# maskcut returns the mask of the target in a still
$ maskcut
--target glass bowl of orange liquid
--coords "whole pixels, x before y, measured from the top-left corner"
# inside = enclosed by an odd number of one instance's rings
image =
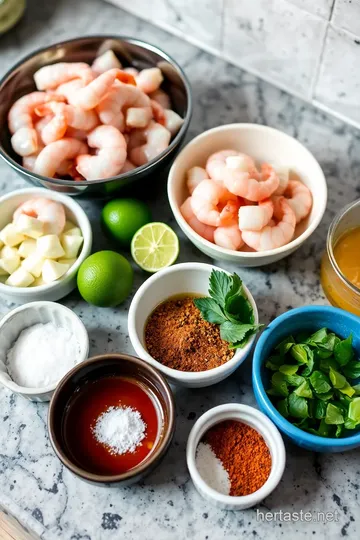
[[[360,198],[341,210],[336,216],[330,226],[328,233],[326,251],[323,256],[321,266],[321,282],[324,293],[331,304],[360,316]]]

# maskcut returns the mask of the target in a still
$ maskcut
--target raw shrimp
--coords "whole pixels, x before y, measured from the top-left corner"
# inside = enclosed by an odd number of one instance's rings
[[[244,244],[241,232],[237,224],[226,226],[221,226],[217,228],[214,233],[214,243],[219,246],[227,249],[236,251],[240,249]]]
[[[156,91],[160,86],[164,79],[162,73],[160,69],[155,67],[155,68],[144,69],[140,71],[136,77],[135,76],[137,86],[140,90],[147,94]]]
[[[165,121],[165,126],[170,132],[173,137],[179,130],[184,122],[183,118],[180,117],[175,111],[168,109],[164,111]]]
[[[169,95],[164,91],[160,88],[150,93],[149,96],[153,101],[155,101],[165,109],[171,109],[171,101]]]
[[[49,101],[64,101],[64,97],[51,92],[33,92],[23,96],[16,101],[12,106],[8,114],[8,123],[10,131],[13,134],[19,129],[24,127],[32,129],[34,128],[34,112],[37,107]]]
[[[224,172],[226,169],[226,158],[232,156],[237,156],[240,154],[234,150],[223,150],[210,155],[206,163],[206,170],[210,178],[219,184],[223,185]]]
[[[87,152],[88,148],[86,144],[74,138],[63,138],[48,145],[40,152],[35,162],[34,171],[38,174],[52,178],[55,174],[63,161],[66,159],[73,159],[79,154],[83,154]]]
[[[193,167],[187,171],[187,187],[190,194],[191,195],[196,187],[202,180],[209,179],[208,175],[205,169],[201,167],[197,166]]]
[[[132,75],[128,74],[121,70],[117,69],[111,69],[100,75],[95,79],[75,93],[72,99],[74,104],[86,110],[92,109],[96,107],[110,89],[115,80],[117,80],[130,85],[136,85],[135,79]]]
[[[32,128],[23,127],[19,129],[12,135],[11,140],[11,144],[13,149],[18,155],[23,156],[28,156],[32,154],[37,151],[38,145],[38,136],[36,130]]]
[[[114,52],[110,49],[99,56],[95,58],[91,66],[92,71],[97,75],[101,74],[109,70],[115,68],[120,69],[123,67]]]
[[[137,88],[133,86],[125,84],[115,84],[100,102],[96,109],[100,119],[103,124],[110,125],[117,127],[120,131],[124,131],[125,126],[139,128],[145,128],[149,123],[152,117],[152,112],[150,99],[142,92]],[[124,113],[122,109],[126,109],[126,119]]]
[[[194,231],[202,237],[210,242],[214,243],[214,237],[215,227],[210,226],[202,223],[197,219],[193,212],[191,204],[191,197],[188,197],[185,201],[180,208],[181,213],[185,220]]]
[[[290,180],[284,194],[287,199],[288,204],[290,205],[294,212],[296,217],[296,223],[298,223],[308,215],[311,209],[312,205],[312,195],[309,189],[302,182],[295,180]]]
[[[64,208],[62,204],[52,200],[42,197],[29,199],[18,207],[13,216],[15,223],[19,216],[23,214],[33,217],[44,223],[44,234],[53,234],[60,235],[65,226],[66,217]]]
[[[293,239],[296,223],[296,218],[294,212],[288,203],[285,197],[281,196],[274,200],[274,216],[277,221],[275,225],[269,224],[259,231],[242,231],[242,237],[245,243],[257,251],[265,251],[275,249],[285,245]]]
[[[34,73],[34,80],[38,90],[45,90],[57,88],[61,84],[71,80],[81,78],[87,85],[93,78],[93,74],[89,65],[81,62],[75,63],[60,62],[50,65],[44,66]]]
[[[135,165],[140,166],[152,160],[165,150],[169,144],[171,136],[170,132],[163,126],[153,121],[151,121],[148,127],[143,130],[143,134],[147,143],[134,148],[130,152],[130,159]]]
[[[221,210],[217,207],[220,205],[226,206],[230,200],[238,200],[224,188],[212,180],[203,180],[194,190],[191,197],[191,205],[194,213],[198,220],[207,225],[217,227],[223,224],[221,220]],[[228,222],[228,216],[226,215],[226,219]]]
[[[35,109],[35,112],[40,116],[52,114],[54,115],[52,119],[42,130],[42,138],[45,144],[48,144],[64,137],[66,131],[68,126],[78,129],[89,131],[98,125],[99,121],[98,117],[95,111],[92,110],[86,111],[79,107],[75,107],[64,103],[50,102]]]
[[[274,204],[270,199],[266,199],[266,200],[259,202],[258,206],[251,206],[245,205],[240,207],[238,217],[239,215],[239,229],[242,231],[259,231],[268,225],[273,215],[274,209]]]
[[[266,163],[262,164],[260,173],[255,169],[248,168],[248,163],[243,161],[242,156],[236,158],[230,157],[226,159],[226,168],[224,176],[224,185],[230,192],[253,201],[260,201],[269,197],[275,192],[279,185],[279,179],[272,166]]]
[[[97,155],[78,155],[76,159],[76,170],[87,180],[93,180],[112,177],[120,173],[125,163],[127,152],[127,147],[125,139],[121,132],[113,126],[108,126],[100,125],[90,132],[87,140],[89,147],[97,149]]]

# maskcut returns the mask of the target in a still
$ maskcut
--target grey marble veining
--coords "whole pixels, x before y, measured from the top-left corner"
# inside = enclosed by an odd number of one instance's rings
[[[239,512],[218,511],[197,494],[186,470],[185,449],[188,434],[195,420],[210,407],[232,401],[255,405],[251,387],[251,358],[229,380],[207,389],[176,391],[177,425],[175,437],[167,456],[157,470],[141,484],[125,489],[113,489],[90,486],[73,477],[54,456],[47,435],[46,423],[47,405],[31,403],[0,388],[0,503],[45,540],[107,540],[121,538],[132,540],[213,540],[246,538],[273,539],[293,537],[300,540],[312,537],[331,540],[358,537],[360,479],[359,450],[343,454],[317,455],[287,444],[287,464],[284,476],[277,490],[258,508],[262,511],[312,511],[337,512],[338,521],[326,524],[313,522],[258,522],[256,509]],[[324,220],[312,237],[292,257],[263,269],[238,269],[233,265],[214,261],[230,270],[237,270],[255,296],[262,322],[267,323],[289,308],[310,304],[326,304],[319,282],[319,264],[329,224],[337,209],[360,196],[360,136],[359,132],[244,72],[172,36],[98,0],[65,0],[54,2],[31,0],[25,20],[11,33],[0,39],[1,69],[5,70],[21,56],[37,47],[72,36],[105,32],[133,35],[157,44],[174,56],[185,69],[191,81],[194,94],[194,113],[188,139],[210,127],[235,121],[263,123],[279,128],[296,137],[312,151],[323,167],[329,186],[329,202]],[[115,351],[133,352],[128,336],[126,320],[129,302],[115,309],[101,309],[87,306],[75,292],[63,302],[81,317],[89,332],[92,354]],[[173,222],[164,186],[149,200],[155,219],[165,221],[175,227],[181,239],[180,261],[210,261],[185,239]],[[105,243],[98,224],[100,204],[82,201],[94,228],[95,250],[104,248]],[[26,185],[1,161],[0,166],[0,192],[4,193]],[[147,277],[135,268],[134,291]],[[13,307],[0,300],[0,316]]]

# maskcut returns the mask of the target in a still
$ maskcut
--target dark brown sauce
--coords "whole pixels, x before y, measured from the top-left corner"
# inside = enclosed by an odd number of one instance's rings
[[[64,439],[69,453],[81,468],[96,474],[107,475],[121,474],[133,468],[142,462],[149,454],[157,441],[159,429],[159,417],[154,400],[140,383],[132,379],[116,376],[108,376],[95,381],[88,382],[77,391],[70,400],[64,417],[63,426]],[[120,406],[129,406],[139,411],[146,426],[146,432],[145,437],[133,453],[128,452],[121,455],[111,453],[109,448],[96,440],[93,431],[97,418],[111,406],[115,407]]]

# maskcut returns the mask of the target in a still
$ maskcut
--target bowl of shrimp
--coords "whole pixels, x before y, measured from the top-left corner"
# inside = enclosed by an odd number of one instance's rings
[[[296,139],[276,129],[256,124],[230,124],[211,129],[194,138],[179,154],[171,167],[168,179],[168,196],[171,208],[178,225],[193,244],[213,259],[230,261],[245,267],[257,267],[275,262],[291,254],[314,232],[323,217],[327,201],[327,185],[322,169],[312,154]]]
[[[0,296],[5,299],[18,304],[37,301],[57,301],[64,297],[77,287],[77,272],[82,262],[90,255],[92,246],[92,231],[90,222],[85,212],[75,199],[68,196],[41,188],[26,188],[17,190],[0,197],[0,222],[1,238],[6,242],[0,241]],[[67,224],[74,228],[68,234],[79,233],[82,238],[77,242],[75,238],[77,255],[72,259],[66,259],[61,246],[59,253],[38,253],[39,247],[35,238],[40,236],[32,231],[28,231],[24,236],[11,230],[5,239],[2,233],[6,227],[15,228],[11,223],[16,223],[20,216],[28,218],[31,223],[41,223],[46,229],[42,238],[58,239],[58,235],[66,234]],[[51,275],[49,281],[42,279],[44,272],[44,266],[47,256],[54,261],[50,266],[62,269],[61,277]],[[14,269],[13,278],[10,285],[8,279]],[[32,259],[31,267],[25,264],[24,260],[28,261]],[[15,274],[19,276],[19,280],[14,279]],[[13,269],[8,267],[14,263]],[[34,257],[38,255],[37,262]],[[34,244],[33,250],[30,244]]]
[[[109,195],[123,186],[165,169],[174,158],[188,129],[192,108],[191,91],[187,78],[176,62],[158,48],[133,38],[110,36],[91,36],[62,42],[34,52],[16,64],[0,81],[0,155],[10,166],[29,182],[39,186],[73,195],[84,194],[94,198]]]

